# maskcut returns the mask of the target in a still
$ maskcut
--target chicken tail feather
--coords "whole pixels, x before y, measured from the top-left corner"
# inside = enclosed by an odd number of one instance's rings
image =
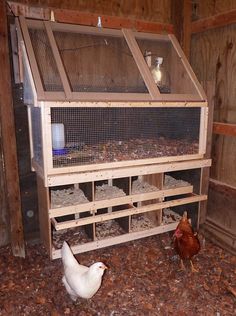
[[[63,245],[61,251],[63,266],[64,264],[64,268],[72,267],[76,265],[78,265],[78,262],[75,258],[67,242],[65,241],[64,240]]]

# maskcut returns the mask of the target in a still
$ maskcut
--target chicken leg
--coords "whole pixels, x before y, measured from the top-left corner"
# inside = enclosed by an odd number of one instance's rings
[[[191,259],[190,261],[191,267],[191,271],[194,272],[199,272],[196,268],[195,269],[192,261]]]

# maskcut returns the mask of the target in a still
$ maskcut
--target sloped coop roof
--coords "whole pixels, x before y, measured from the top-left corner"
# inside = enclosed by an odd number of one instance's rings
[[[20,17],[21,38],[25,73],[24,80],[26,89],[33,90],[37,101],[163,101],[202,101],[206,100],[204,92],[192,70],[177,41],[173,35],[158,35],[135,32],[127,29],[117,30],[82,26],[45,21],[31,20]],[[157,80],[154,74],[156,67],[162,70]],[[162,61],[158,67],[157,62],[158,58]],[[30,98],[25,97],[29,102]]]

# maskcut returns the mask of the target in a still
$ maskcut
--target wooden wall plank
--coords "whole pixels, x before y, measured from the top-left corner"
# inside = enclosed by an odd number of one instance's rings
[[[216,134],[220,134],[230,136],[236,136],[236,124],[229,124],[217,122],[214,122],[213,127],[213,133]]]
[[[202,19],[192,22],[191,28],[191,32],[193,33],[197,33],[202,32],[207,30],[221,27],[236,23],[236,9],[220,14],[208,17],[209,18]]]
[[[24,257],[25,253],[22,221],[19,182],[18,168],[16,146],[15,131],[14,122],[13,105],[11,83],[10,62],[9,57],[8,34],[7,23],[6,4],[2,1],[0,4],[0,64],[1,73],[0,80],[0,111],[2,134],[2,140],[4,157],[6,189],[8,204],[8,209],[10,218],[11,238],[12,251],[14,255]]]
[[[171,23],[170,10],[171,0],[160,0],[156,1],[150,0],[128,0],[101,0],[97,1],[87,0],[78,0],[74,1],[62,0],[19,0],[15,1],[8,1],[14,4],[16,9],[20,10],[26,13],[30,13],[32,14],[36,12],[36,10],[40,10],[40,7],[47,9],[56,8],[73,10],[88,13],[92,12],[97,14],[110,15],[120,17],[128,17],[134,19],[149,20],[147,21],[166,23]],[[20,8],[24,6],[24,9]]]
[[[48,1],[29,1],[22,1],[19,3],[8,1],[9,5],[16,16],[20,15],[20,14],[26,17],[46,20],[50,19],[51,10],[52,10],[56,21],[64,23],[71,23],[84,25],[97,26],[98,22],[98,17],[101,17],[102,25],[103,27],[120,29],[123,28],[129,28],[144,32],[159,33],[173,33],[173,28],[170,17],[170,8],[168,5],[169,0],[164,0],[155,2],[148,0],[141,4],[136,1],[132,0],[133,4],[129,1],[122,4],[116,0],[110,1],[105,0],[99,1],[100,5],[95,1],[87,3],[82,6],[80,1],[75,5],[67,5],[75,2],[67,2],[60,1],[60,4],[55,1]],[[118,6],[121,10],[115,10]],[[41,8],[37,7],[39,4]]]
[[[193,4],[193,20],[205,19],[206,18],[217,15],[221,14],[226,13],[235,9],[236,9],[236,1],[234,0],[223,0],[225,1],[219,0],[206,0],[202,1],[194,1]]]

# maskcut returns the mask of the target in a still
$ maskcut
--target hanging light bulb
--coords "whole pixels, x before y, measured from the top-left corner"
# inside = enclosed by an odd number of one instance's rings
[[[162,71],[161,66],[163,62],[163,58],[161,57],[157,57],[155,63],[155,67],[153,68],[151,72],[154,80],[157,85],[161,85],[162,77]]]

